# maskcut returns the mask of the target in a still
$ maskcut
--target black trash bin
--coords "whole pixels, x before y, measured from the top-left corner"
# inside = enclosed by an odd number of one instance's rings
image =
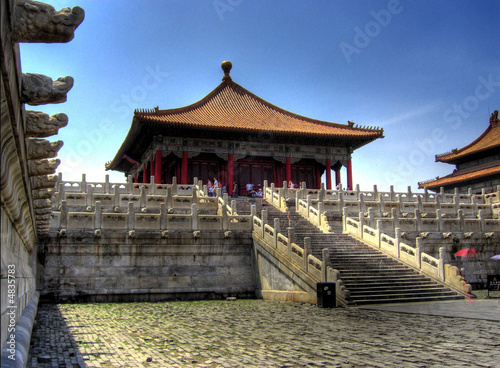
[[[331,308],[336,307],[336,299],[335,282],[321,282],[317,284],[317,306],[323,308]]]

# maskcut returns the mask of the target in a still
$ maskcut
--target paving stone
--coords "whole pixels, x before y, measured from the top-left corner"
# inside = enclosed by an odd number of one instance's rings
[[[231,367],[451,367],[498,367],[497,359],[499,322],[426,315],[401,314],[388,311],[357,309],[324,309],[313,306],[255,300],[238,300],[230,302],[220,301],[152,303],[54,305],[40,304],[32,336],[31,355],[28,366],[33,368],[92,367],[198,367],[204,368]],[[41,356],[49,357],[50,361],[44,362]]]

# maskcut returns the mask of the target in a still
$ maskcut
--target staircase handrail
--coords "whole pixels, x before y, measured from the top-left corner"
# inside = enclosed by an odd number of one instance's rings
[[[402,242],[401,233],[400,228],[396,229],[396,237],[394,238],[376,229],[364,224],[364,217],[360,215],[359,221],[346,216],[343,222],[343,232],[348,234],[356,238],[364,243],[385,253],[391,256],[429,276],[442,282],[456,291],[461,293],[468,292],[472,290],[471,284],[463,284],[463,279],[457,279],[456,273],[452,267],[456,267],[445,263],[449,258],[449,251],[444,247],[440,247],[438,259],[422,251],[422,237],[417,237],[415,247]]]

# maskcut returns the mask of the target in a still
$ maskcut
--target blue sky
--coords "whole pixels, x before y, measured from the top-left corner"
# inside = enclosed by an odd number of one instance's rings
[[[50,140],[64,140],[58,157],[63,161],[59,168],[65,180],[80,180],[82,173],[86,173],[88,181],[102,181],[107,173],[112,181],[125,181],[122,173],[104,172],[104,164],[113,158],[129,130],[134,108],[175,108],[191,104],[201,99],[219,84],[223,75],[220,64],[225,59],[233,63],[231,75],[235,82],[273,104],[293,112],[312,118],[346,124],[349,119],[360,125],[384,127],[385,137],[359,149],[353,155],[353,181],[367,191],[376,183],[380,190],[387,190],[391,184],[398,190],[417,189],[417,182],[452,173],[453,166],[434,162],[434,156],[469,144],[487,128],[490,114],[500,107],[500,2],[496,0],[429,1],[425,0],[342,1],[332,0],[314,1],[198,0],[160,1],[116,0],[56,0],[47,2],[57,9],[79,5],[86,10],[85,19],[76,31],[75,38],[67,44],[21,44],[22,72],[43,73],[55,79],[69,74],[76,80],[66,103],[26,108],[52,113],[63,112],[69,116],[69,124]]]

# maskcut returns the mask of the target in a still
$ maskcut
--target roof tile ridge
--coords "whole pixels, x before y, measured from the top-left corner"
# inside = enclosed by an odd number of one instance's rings
[[[375,132],[383,135],[383,128],[381,129],[378,127],[364,127],[354,126],[354,124],[350,122],[347,125],[339,123],[332,122],[311,118],[298,114],[289,111],[285,109],[279,107],[273,104],[251,92],[240,85],[232,81],[234,88],[238,89],[242,92],[247,94],[251,97],[255,99],[259,102],[270,108],[288,116],[301,120],[330,127],[332,126],[336,126],[340,128],[358,130],[364,131]]]
[[[186,112],[191,111],[202,106],[207,103],[212,99],[220,92],[229,84],[233,81],[223,81],[213,90],[197,102],[181,107],[168,109],[158,109],[158,107],[149,110],[147,109],[137,109],[134,111],[134,115],[150,116],[152,115],[161,116],[174,114],[178,114]]]
[[[435,155],[435,160],[438,161],[442,161],[443,159],[447,159],[447,157],[448,156],[452,156],[448,158],[449,159],[455,158],[453,157],[457,155],[458,155],[464,151],[476,145],[488,135],[491,130],[496,129],[500,129],[500,125],[498,124],[494,124],[490,123],[484,132],[475,140],[469,144],[459,149],[456,148],[444,153]],[[483,150],[479,150],[476,152],[480,152]],[[500,142],[497,144],[500,145]]]

